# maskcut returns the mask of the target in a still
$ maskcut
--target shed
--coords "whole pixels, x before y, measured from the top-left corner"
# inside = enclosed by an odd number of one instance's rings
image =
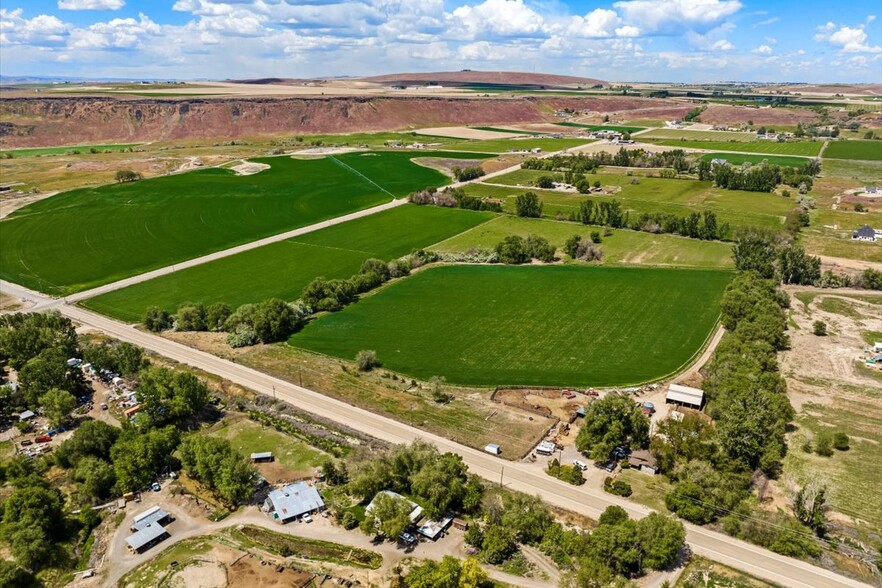
[[[875,342],[873,348],[874,353],[882,353],[882,343],[879,342]]]
[[[22,422],[27,421],[34,418],[36,416],[34,412],[30,410],[27,410],[19,414],[19,421]]]
[[[133,522],[130,528],[134,532],[136,532],[153,525],[163,525],[168,523],[171,519],[169,514],[158,506],[155,506],[134,516]]]
[[[138,531],[126,539],[126,543],[131,551],[136,554],[141,553],[170,536],[163,526],[155,522]]]
[[[484,449],[485,452],[495,455],[501,455],[501,446],[495,443],[491,443],[486,445]]]
[[[867,225],[864,225],[852,233],[852,239],[855,240],[875,242],[877,237],[876,231],[871,227]]]
[[[272,452],[257,452],[251,454],[250,458],[252,463],[265,463],[274,461],[274,457]]]
[[[666,402],[698,408],[700,409],[703,403],[703,390],[677,384],[670,384],[666,397]]]
[[[124,411],[124,414],[126,418],[130,419],[139,412],[140,412],[141,408],[139,404],[129,408]]]
[[[584,407],[579,407],[576,411],[577,418],[578,417],[582,417],[583,419],[586,415],[586,408]]]
[[[549,441],[543,441],[538,444],[536,449],[536,453],[542,455],[552,455],[557,448],[553,442]]]
[[[270,492],[263,505],[263,510],[268,513],[272,513],[272,518],[284,523],[303,515],[322,510],[325,506],[321,495],[315,487],[301,481]]]
[[[467,521],[459,518],[454,518],[452,522],[452,526],[456,529],[463,531],[468,530],[469,525]]]
[[[418,532],[425,537],[433,541],[435,541],[452,523],[452,517],[445,517],[438,521],[430,520],[426,521],[418,528]]]

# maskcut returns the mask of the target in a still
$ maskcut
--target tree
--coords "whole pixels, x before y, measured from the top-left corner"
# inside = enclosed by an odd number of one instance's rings
[[[26,588],[34,585],[34,577],[26,570],[11,561],[5,560],[0,560],[0,586],[6,586],[12,588]]]
[[[685,463],[694,459],[709,460],[717,451],[715,431],[712,425],[700,416],[693,414],[689,414],[681,419],[668,418],[659,422],[657,430],[650,443],[650,449],[658,461],[659,467],[664,473],[671,473],[678,463]]]
[[[139,376],[140,383],[138,392],[141,403],[141,412],[150,418],[150,425],[159,426],[169,423],[179,423],[201,411],[207,403],[210,395],[207,384],[192,374],[185,372],[179,372],[163,367],[151,367],[142,371]]]
[[[79,460],[73,476],[80,484],[79,489],[86,501],[94,504],[110,496],[113,487],[116,481],[114,469],[112,465],[101,459],[89,456]]]
[[[813,331],[814,335],[819,336],[827,336],[827,324],[823,321],[818,320],[813,323]]]
[[[44,414],[48,419],[51,425],[56,427],[66,423],[69,420],[70,414],[76,406],[76,399],[69,391],[52,388],[40,397],[40,402],[43,407]]]
[[[360,269],[360,273],[364,274],[369,273],[375,273],[381,276],[384,282],[390,278],[390,274],[387,263],[379,259],[371,258],[363,262]]]
[[[849,436],[845,433],[840,431],[835,433],[833,439],[833,447],[840,451],[846,451],[850,449],[850,441]]]
[[[62,348],[49,348],[40,352],[38,356],[31,359],[19,370],[18,380],[24,401],[30,406],[34,407],[38,405],[42,396],[53,389],[59,389],[71,392],[79,392],[85,387],[81,373],[67,365],[67,358]]]
[[[255,306],[252,326],[257,337],[262,343],[268,343],[285,340],[295,329],[299,327],[305,317],[299,316],[291,306],[282,300],[273,298],[263,301]]]
[[[72,322],[55,311],[39,313],[22,313],[8,314],[0,316],[0,358],[7,358],[11,367],[19,371],[30,360],[40,355],[43,351],[53,348],[59,348],[65,359],[74,354],[78,343],[77,336]]]
[[[136,181],[142,179],[142,175],[140,173],[127,169],[118,170],[115,174],[115,178],[116,182],[121,183]]]
[[[159,332],[170,329],[173,323],[170,314],[166,311],[155,306],[147,308],[143,322],[144,326],[150,331],[155,332]]]
[[[176,329],[180,331],[202,331],[206,330],[206,310],[203,304],[187,303],[179,306],[176,317]]]
[[[481,550],[481,556],[486,563],[495,564],[500,564],[512,556],[517,550],[517,545],[514,534],[510,529],[499,525],[491,525],[485,530]]]
[[[770,231],[753,228],[742,230],[736,237],[733,249],[733,255],[737,271],[743,271],[754,270],[763,278],[768,279],[775,277],[775,269],[774,265],[777,255],[774,233]]]
[[[547,175],[542,175],[537,178],[536,183],[536,187],[543,189],[554,189],[554,177]]]
[[[379,366],[376,352],[372,350],[360,350],[355,358],[358,370],[364,372],[370,371],[375,367]]]
[[[11,551],[17,562],[28,570],[35,571],[51,562],[53,547],[53,541],[41,527],[22,524],[11,524],[6,531],[6,538]]]
[[[367,529],[372,533],[380,534],[390,539],[397,539],[406,529],[410,523],[410,515],[412,508],[405,499],[385,493],[377,493],[372,502],[372,507],[365,520]]]
[[[530,259],[530,253],[527,247],[527,243],[521,236],[511,235],[502,240],[496,247],[497,255],[501,263],[510,264],[520,264],[527,263]]]
[[[79,425],[70,438],[59,446],[55,454],[55,458],[62,467],[75,467],[81,458],[88,457],[93,457],[109,461],[112,447],[119,436],[119,429],[101,421],[90,420]]]
[[[630,518],[624,508],[616,505],[613,505],[606,508],[600,516],[598,520],[598,525],[617,525]]]
[[[583,425],[576,438],[576,446],[578,450],[587,454],[596,461],[607,460],[614,448],[621,445],[639,447],[644,447],[648,443],[649,421],[642,412],[641,407],[627,396],[612,393],[592,403],[587,410]]]
[[[244,502],[253,495],[257,475],[246,458],[233,448],[228,440],[219,438],[190,436],[180,445],[181,462],[183,467],[191,477],[198,480],[214,491],[229,504],[235,505]]]
[[[459,588],[482,588],[488,584],[489,578],[487,572],[483,569],[475,558],[466,558],[461,565],[461,570],[459,582]]]
[[[822,431],[816,436],[815,451],[819,456],[829,457],[833,455],[832,445],[833,443],[832,435],[827,431]]]
[[[657,513],[653,513],[637,522],[637,535],[643,555],[642,565],[651,569],[660,570],[670,567],[677,559],[678,555],[685,545],[685,530],[682,523],[670,517]]]
[[[542,213],[543,205],[538,196],[532,192],[527,192],[516,197],[516,215],[522,217],[529,217],[536,218],[540,217]]]
[[[824,535],[827,522],[826,514],[830,507],[827,494],[827,486],[816,479],[796,489],[792,497],[794,514],[799,521],[813,530],[820,536]]]
[[[120,438],[111,450],[111,458],[117,480],[116,491],[120,493],[142,489],[154,481],[157,475],[167,468],[173,468],[178,464],[172,454],[180,442],[179,432],[175,427],[169,426],[164,428],[150,430],[144,433],[133,431],[126,431],[124,436]]]
[[[210,331],[222,331],[227,320],[232,314],[232,309],[226,302],[217,302],[206,307],[205,314],[205,321],[206,329]]]
[[[459,559],[449,556],[444,556],[440,563],[433,560],[427,560],[411,568],[407,576],[406,582],[407,588],[459,588],[462,569]]]

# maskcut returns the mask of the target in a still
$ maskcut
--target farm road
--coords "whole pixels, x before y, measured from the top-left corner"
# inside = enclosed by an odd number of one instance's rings
[[[316,415],[338,422],[342,422],[367,434],[394,444],[409,443],[416,439],[423,439],[436,445],[441,452],[452,452],[461,456],[472,472],[490,481],[501,483],[514,490],[539,495],[549,503],[596,519],[608,506],[619,505],[632,517],[641,518],[651,513],[651,509],[593,488],[573,486],[535,471],[526,464],[505,461],[478,450],[328,397],[320,393],[262,373],[258,371],[140,330],[125,324],[57,300],[52,300],[18,286],[0,282],[2,289],[16,295],[21,294],[36,302],[34,309],[57,308],[66,317],[118,339],[135,344],[178,362],[198,368],[265,395],[275,394],[277,398]],[[686,523],[687,541],[694,553],[784,586],[799,588],[848,588],[866,586],[860,582],[798,560],[782,556],[714,531]]]

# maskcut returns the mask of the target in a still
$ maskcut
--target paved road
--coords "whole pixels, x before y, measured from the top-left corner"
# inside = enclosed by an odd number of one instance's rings
[[[313,391],[204,352],[196,350],[77,307],[61,304],[57,308],[65,316],[121,340],[132,343],[181,363],[195,367],[266,395],[275,394],[277,398],[319,416],[343,423],[365,433],[392,443],[408,443],[418,438],[432,442],[443,452],[449,451],[461,455],[471,471],[491,481],[500,482],[511,489],[539,495],[547,502],[595,518],[609,505],[619,505],[637,519],[651,513],[651,509],[590,488],[571,486],[533,470],[526,464],[509,462],[410,426],[328,397]],[[687,540],[695,553],[782,585],[798,588],[836,588],[857,587],[863,584],[801,561],[781,556],[758,547],[697,526],[687,525]],[[39,299],[38,295],[31,293],[30,299]]]

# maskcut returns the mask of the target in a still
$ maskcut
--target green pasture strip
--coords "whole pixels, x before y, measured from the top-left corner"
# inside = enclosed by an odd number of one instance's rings
[[[83,306],[124,321],[141,321],[148,306],[158,306],[173,313],[182,302],[226,302],[233,307],[274,297],[289,301],[299,298],[304,287],[315,277],[347,278],[357,272],[364,260],[374,257],[387,261],[441,241],[493,218],[492,214],[427,206],[406,205],[400,207],[200,265],[101,295],[83,302]]]
[[[658,379],[678,371],[698,353],[718,321],[720,296],[731,275],[728,271],[567,266],[444,266],[423,271],[389,286],[342,311],[319,318],[289,340],[293,346],[351,360],[360,349],[374,349],[384,367],[423,379],[441,375],[452,383],[474,385],[553,385],[606,386],[634,384]]]
[[[570,122],[561,122],[555,123],[559,126],[574,128],[580,128],[592,131],[600,131],[604,130],[615,131],[622,133],[633,133],[644,130],[647,127],[612,125],[599,125]]]
[[[823,155],[824,158],[850,160],[877,161],[882,161],[882,140],[849,140],[845,141],[830,141]]]
[[[76,152],[83,154],[89,154],[91,149],[95,149],[99,153],[106,151],[118,152],[143,145],[143,143],[131,143],[127,144],[99,144],[49,147],[35,148],[11,149],[1,149],[0,153],[11,153],[14,158],[47,156],[52,155],[61,155]]]
[[[815,157],[819,154],[823,143],[810,141],[796,142],[756,141],[747,142],[741,141],[709,141],[687,140],[653,140],[654,143],[670,147],[700,149],[712,151],[722,151],[788,155]],[[641,134],[641,141],[645,139]]]
[[[640,135],[640,140],[653,139],[665,140],[664,139],[674,140],[687,139],[685,140],[752,142],[756,140],[756,133],[752,132],[712,131],[703,131],[683,129],[679,129],[661,128],[662,129],[654,129],[646,133]]]
[[[807,158],[801,157],[757,155],[751,154],[719,153],[709,153],[699,159],[706,161],[711,161],[714,159],[724,159],[733,165],[738,166],[746,162],[753,164],[759,164],[765,161],[772,165],[791,167],[801,167],[809,161]]]
[[[524,135],[541,135],[545,133],[543,133],[532,131],[520,130],[496,127],[488,126],[476,126],[474,127],[469,127],[476,130],[490,131],[493,132],[513,134]]]
[[[591,143],[593,140],[568,138],[541,138],[531,137],[527,138],[477,140],[460,141],[437,147],[449,151],[485,153],[504,153],[514,151],[529,151],[535,148],[540,148],[542,153],[555,152]]]

